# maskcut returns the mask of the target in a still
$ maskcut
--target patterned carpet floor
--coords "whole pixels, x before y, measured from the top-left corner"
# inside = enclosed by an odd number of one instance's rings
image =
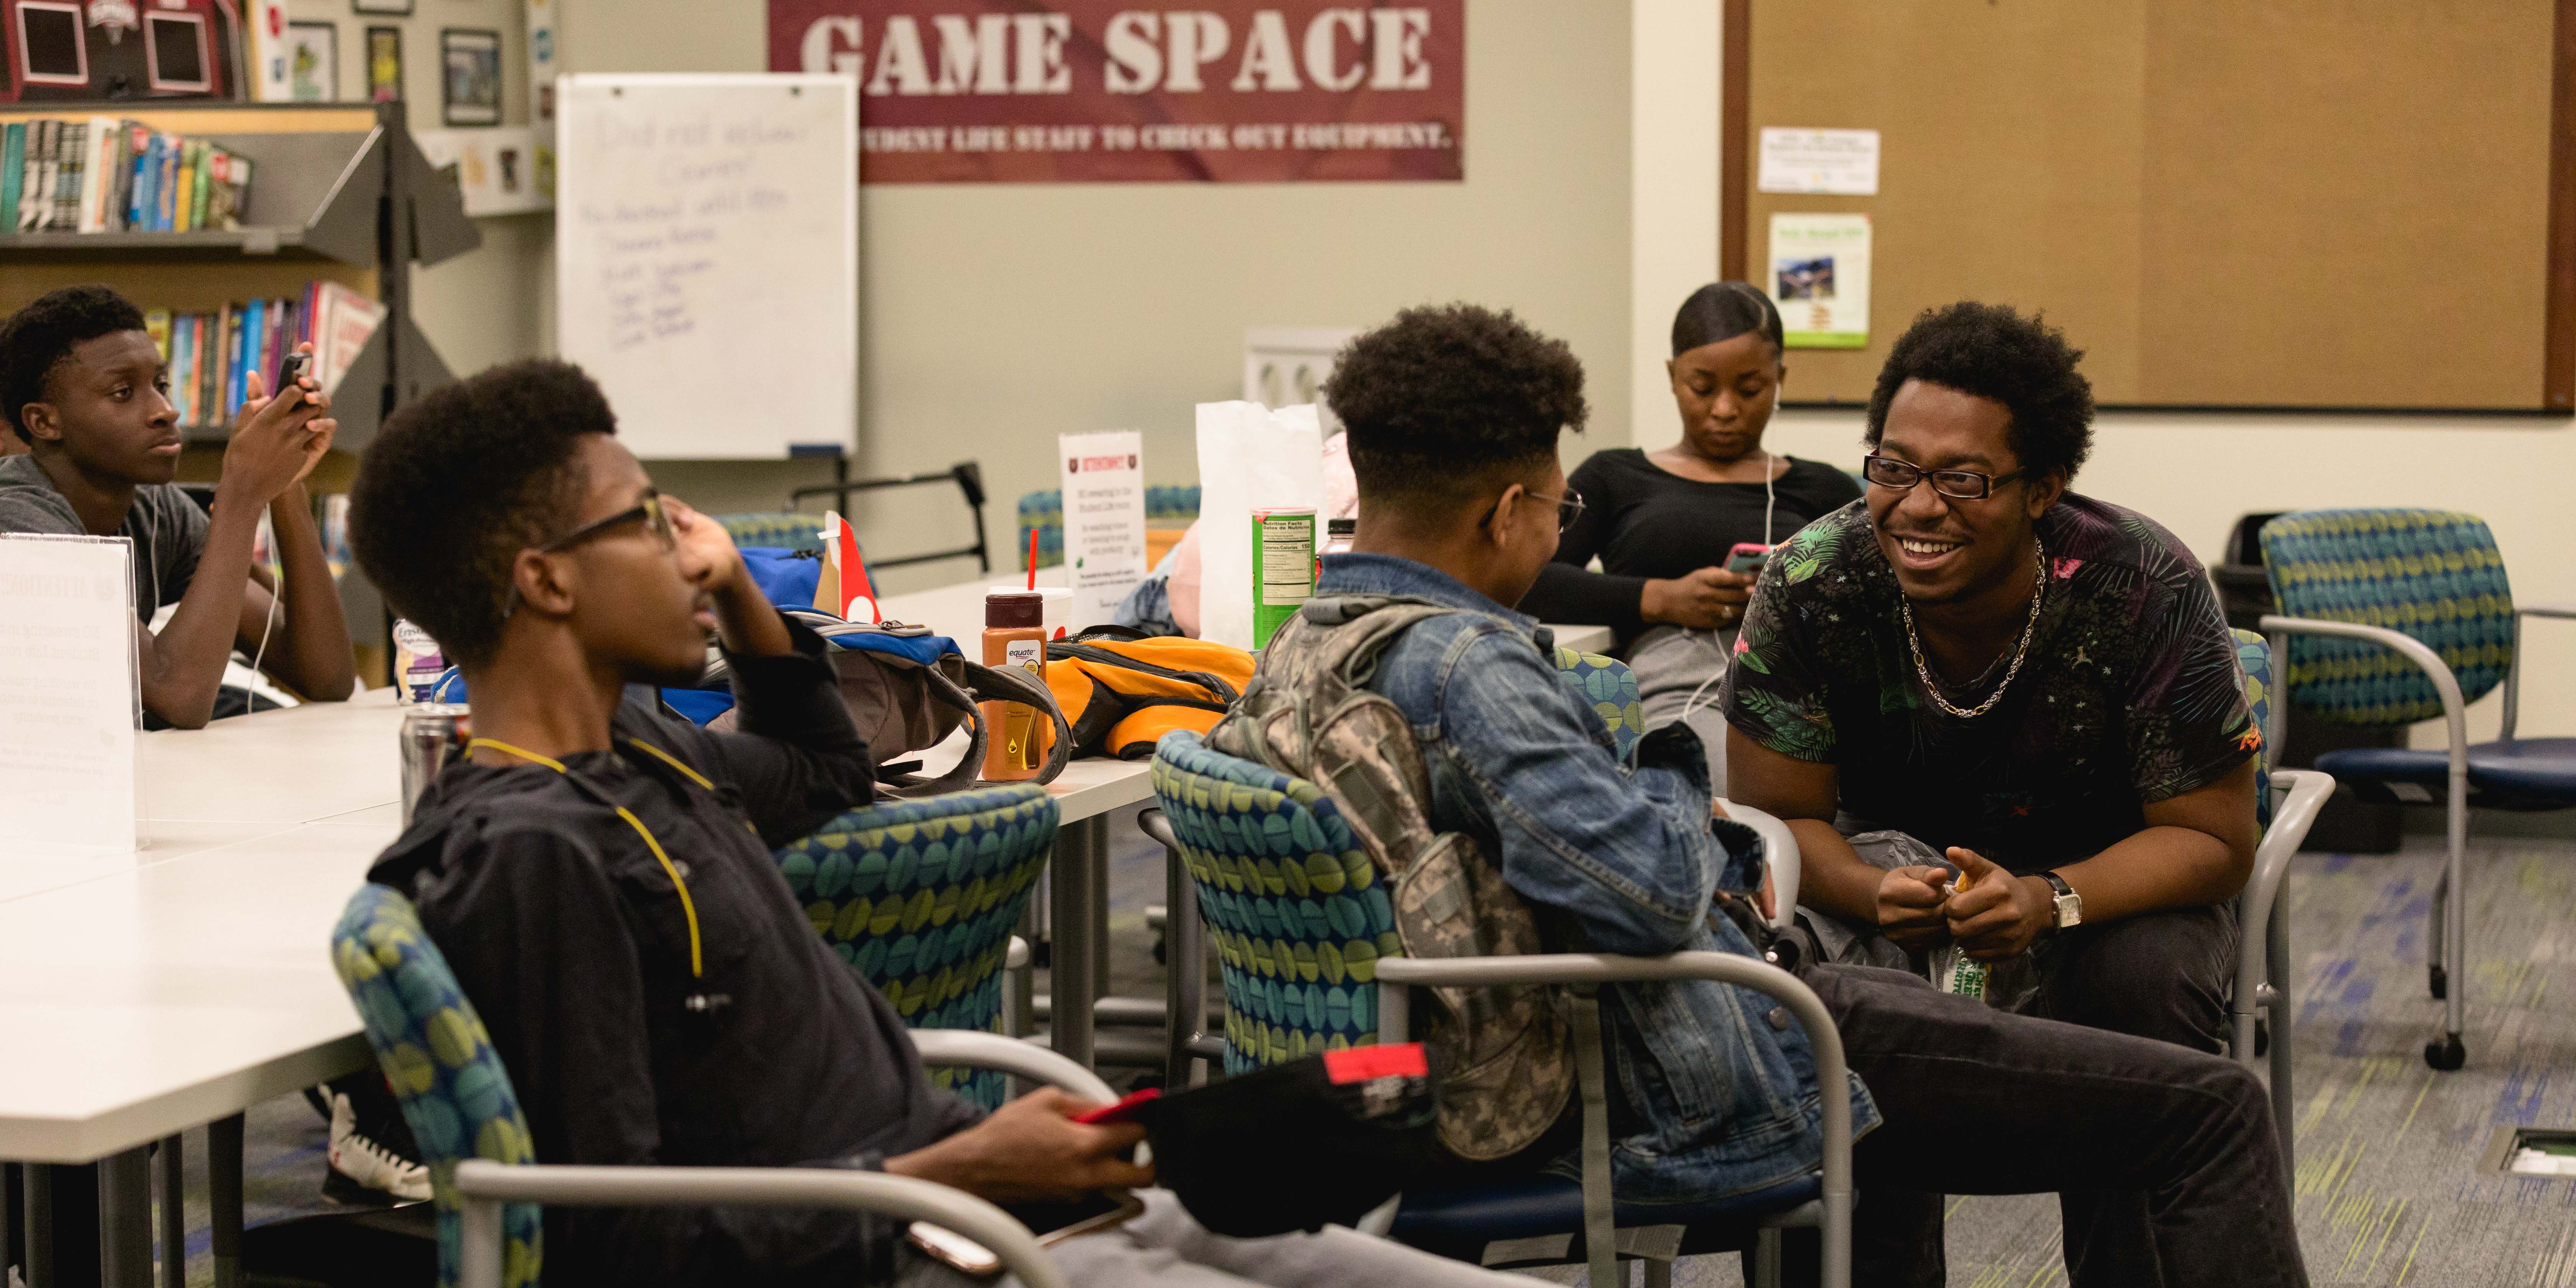
[[[2405,852],[2390,856],[2301,856],[2290,883],[2293,953],[2300,969],[2297,1025],[2298,1219],[2312,1281],[2320,1288],[2576,1288],[2576,1179],[2506,1179],[2477,1170],[2498,1127],[2576,1124],[2576,841],[2507,839],[2472,842],[2468,1067],[2438,1075],[2422,1064],[2420,1046],[2438,1027],[2440,1007],[2425,991],[2423,926],[2439,839],[2409,836]],[[1970,1288],[2043,1288],[2065,1282],[2054,1199],[2042,1197],[1953,1199],[1947,1237],[1951,1284]],[[254,1222],[320,1210],[321,1121],[297,1098],[264,1105],[250,1115],[248,1193]],[[1162,974],[1149,955],[1143,905],[1162,900],[1161,856],[1122,819],[1114,822],[1111,983],[1116,992],[1156,993]],[[1675,1283],[1703,1288],[1740,1283],[1734,1257],[1686,1260]],[[201,1210],[194,1217],[191,1284],[210,1283]],[[202,1172],[201,1136],[190,1136],[192,1170]],[[1579,1283],[1579,1271],[1556,1271],[1540,1277]]]

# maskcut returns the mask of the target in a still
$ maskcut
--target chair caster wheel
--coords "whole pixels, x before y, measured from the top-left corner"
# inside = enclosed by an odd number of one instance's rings
[[[1167,936],[1158,934],[1153,943],[1151,953],[1153,961],[1160,965],[1168,965]]]
[[[2438,1071],[2456,1071],[2463,1067],[2465,1060],[2465,1047],[2457,1034],[2450,1034],[2437,1041],[2428,1042],[2423,1050],[2427,1065]]]
[[[2444,966],[2436,965],[2429,968],[2429,982],[2431,997],[2437,1000],[2445,999],[2447,995],[2447,972]]]

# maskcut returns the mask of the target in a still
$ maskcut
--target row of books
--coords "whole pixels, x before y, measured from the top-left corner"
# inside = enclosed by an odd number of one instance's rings
[[[212,143],[158,131],[133,121],[95,115],[84,120],[43,119],[9,123],[0,134],[0,232],[180,232],[203,229],[237,230],[246,204],[251,162]]]
[[[169,365],[172,399],[182,428],[227,427],[246,396],[248,373],[260,372],[263,386],[273,384],[280,361],[298,343],[309,341],[315,346],[314,378],[327,393],[335,388],[386,313],[382,305],[336,282],[316,281],[301,296],[229,304],[212,313],[147,312],[146,325]]]

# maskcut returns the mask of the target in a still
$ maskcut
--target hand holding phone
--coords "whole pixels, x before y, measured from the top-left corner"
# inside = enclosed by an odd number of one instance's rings
[[[1766,565],[1772,547],[1760,542],[1742,542],[1733,546],[1723,566],[1728,572],[1743,573],[1756,573]]]
[[[308,346],[300,346],[293,349],[281,359],[273,387],[277,398],[284,400],[284,405],[291,406],[308,392],[301,383],[310,372],[312,364],[312,354]]]

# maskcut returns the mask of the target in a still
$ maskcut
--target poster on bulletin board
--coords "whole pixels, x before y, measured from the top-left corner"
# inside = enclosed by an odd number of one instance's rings
[[[1320,0],[1202,0],[1186,11],[1140,7],[1127,0],[769,0],[769,70],[856,77],[861,90],[863,183],[1177,181],[1457,181],[1463,178],[1465,0],[1422,0],[1402,6],[1339,6]]]
[[[1771,215],[1768,287],[1784,324],[1786,346],[1793,348],[1864,348],[1868,345],[1872,235],[1870,219],[1866,214],[1814,214],[1779,212]]]

